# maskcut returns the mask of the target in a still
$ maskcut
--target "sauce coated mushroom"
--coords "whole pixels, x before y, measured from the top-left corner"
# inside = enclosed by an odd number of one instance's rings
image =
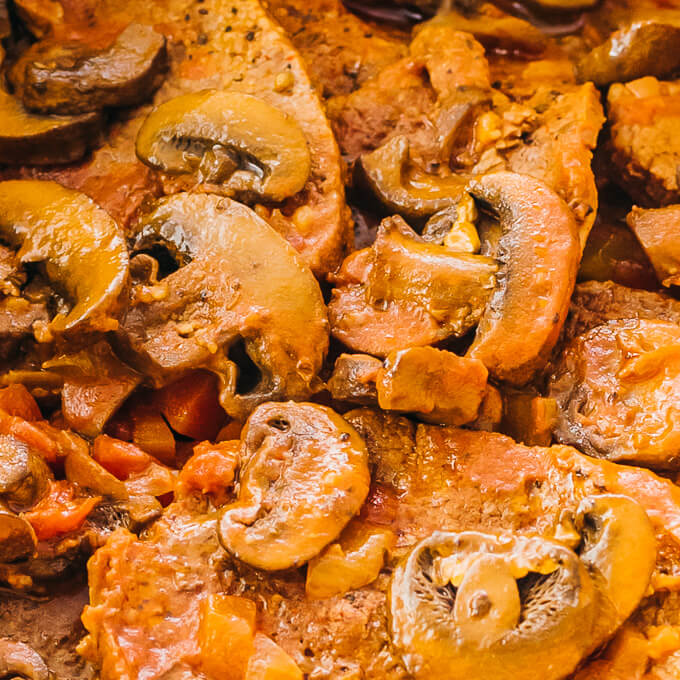
[[[557,340],[566,316],[580,258],[580,248],[576,224],[569,208],[560,197],[541,182],[528,176],[500,171],[471,182],[471,194],[498,214],[500,219],[500,234],[495,245],[495,257],[500,263],[498,284],[480,320],[474,341],[468,352],[469,356],[480,359],[495,379],[515,384],[527,383],[544,365]]]
[[[27,109],[41,113],[74,114],[93,112],[105,107],[126,107],[135,106],[148,99],[161,83],[167,64],[166,39],[149,26],[133,23],[124,29],[112,45],[100,52],[94,52],[82,43],[59,44],[47,41],[37,43],[26,51],[9,72],[9,78]]]
[[[33,114],[25,109],[19,99],[0,89],[0,153],[3,163],[11,165],[41,165],[70,163],[81,159],[92,147],[99,135],[102,125],[102,118],[97,112],[75,116],[52,116]]]
[[[255,195],[264,200],[280,201],[299,192],[307,182],[311,169],[311,159],[306,139],[296,120],[256,96],[234,92],[207,90],[201,92],[182,95],[160,105],[146,118],[137,136],[136,149],[138,157],[146,164],[169,174],[195,176],[199,182],[219,184],[224,192],[242,195]]]
[[[117,327],[116,317],[120,310],[121,299],[128,283],[128,255],[123,233],[113,219],[87,196],[53,182],[36,180],[12,180],[0,183],[0,236],[11,246],[19,249],[18,255],[20,262],[43,262],[48,280],[68,298],[71,308],[67,314],[57,314],[50,323],[50,330],[57,332],[65,332],[80,329],[107,331]]]
[[[162,384],[200,366],[215,371],[221,379],[221,404],[229,414],[242,421],[262,401],[286,398],[305,399],[318,385],[318,376],[328,345],[328,322],[319,284],[290,245],[250,209],[227,198],[205,194],[181,194],[163,199],[140,222],[134,251],[151,251],[163,246],[179,268],[160,281],[142,282],[134,288],[126,319],[118,337],[123,351],[141,372]]]
[[[239,559],[257,568],[268,570],[278,570],[299,566],[320,553],[322,549],[337,537],[348,522],[356,515],[368,493],[370,479],[367,450],[362,439],[345,420],[329,408],[313,404],[288,402],[263,404],[249,418],[242,435],[243,462],[241,469],[237,502],[224,508],[219,524],[219,538],[226,550]]]

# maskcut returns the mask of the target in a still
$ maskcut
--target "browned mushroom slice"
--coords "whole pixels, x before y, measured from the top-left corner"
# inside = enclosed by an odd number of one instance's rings
[[[5,435],[0,435],[0,498],[17,506],[24,507],[32,505],[40,499],[47,491],[52,474],[44,459],[23,442],[11,436]]]
[[[416,217],[426,217],[445,208],[456,204],[465,196],[469,177],[458,175],[443,177],[431,175],[409,166],[409,143],[406,137],[399,136],[393,138],[377,149],[361,158],[361,166],[369,186],[386,207],[405,216]]]
[[[633,612],[647,592],[657,557],[657,544],[654,529],[648,516],[641,506],[626,496],[604,494],[586,497],[581,503],[576,513],[575,524],[581,535],[580,558],[590,572],[600,599],[601,616],[597,620],[598,636],[610,637],[616,630]]]
[[[61,293],[66,295],[72,306],[67,314],[57,314],[49,325],[52,331],[61,332],[85,329],[107,331],[116,328],[123,294],[128,282],[128,254],[122,231],[111,217],[84,194],[64,187],[53,182],[34,180],[13,180],[0,183],[0,233],[4,241],[19,249],[18,256],[21,262],[43,262],[47,277]]]
[[[558,680],[567,676],[600,641],[591,638],[597,612],[594,583],[576,554],[562,544],[542,538],[498,537],[475,532],[453,533],[436,533],[416,546],[394,573],[389,596],[392,639],[401,652],[408,670],[417,680],[436,677],[507,680],[529,677]]]
[[[41,165],[70,163],[81,159],[92,147],[98,138],[103,123],[99,114],[93,113],[76,116],[49,116],[33,114],[25,110],[20,101],[0,88],[0,155],[2,164],[15,165]]]
[[[346,421],[329,408],[313,404],[288,402],[263,404],[250,416],[242,435],[243,460],[237,502],[224,508],[219,524],[219,538],[226,550],[239,559],[260,569],[279,570],[301,565],[316,555],[337,536],[359,510],[368,492],[370,481],[367,450],[362,439]]]
[[[36,43],[25,52],[9,72],[9,79],[27,109],[41,113],[74,114],[93,112],[105,107],[122,107],[135,106],[149,98],[161,83],[167,63],[166,39],[149,26],[133,23],[123,30],[111,46],[99,52],[94,52],[83,43],[69,43],[61,44],[50,41]]]
[[[629,193],[638,204],[651,208],[680,202],[680,139],[676,133],[680,122],[680,81],[663,82],[651,77],[647,77],[624,84],[613,84],[608,93],[608,115],[611,133],[609,146],[615,170],[612,174],[612,179]]]
[[[291,117],[257,97],[235,92],[207,90],[177,97],[159,106],[146,118],[137,136],[136,149],[138,157],[145,163],[170,174],[196,175],[198,181],[221,185],[222,191],[244,195],[253,195],[264,200],[280,201],[297,193],[305,186],[311,170],[311,160],[307,142],[297,122]]]
[[[548,394],[557,400],[560,411],[555,434],[560,442],[572,444],[590,455],[619,462],[632,462],[662,469],[678,469],[680,465],[680,414],[676,406],[680,388],[680,325],[666,321],[629,319],[611,321],[595,328],[576,338],[565,350],[550,381]]]
[[[27,644],[7,638],[0,638],[0,677],[10,680],[18,680],[22,678],[29,680],[51,680],[52,675],[41,656]]]
[[[384,363],[384,367],[378,372],[377,383],[378,402],[381,408],[415,413],[424,420],[441,424],[460,425],[473,421],[477,416],[487,385],[487,370],[480,361],[458,356],[454,353],[429,347],[416,347],[390,353]]]
[[[671,10],[661,10],[655,9],[653,14],[647,18],[641,17],[628,25],[616,31],[602,44],[596,47],[580,61],[577,68],[578,74],[582,81],[592,81],[599,86],[605,86],[617,82],[625,82],[646,76],[664,77],[670,75],[680,67],[680,12]]]
[[[479,255],[453,252],[447,248],[423,241],[400,217],[386,218],[380,226],[376,240],[371,247],[357,252],[346,259],[337,277],[329,312],[333,335],[353,350],[383,356],[394,350],[433,343],[454,336],[462,336],[478,322],[495,285],[496,263],[490,258]]]
[[[196,367],[213,369],[222,379],[220,400],[230,415],[242,421],[259,402],[284,398],[304,399],[317,387],[319,371],[328,346],[328,323],[319,284],[288,243],[250,209],[227,198],[206,194],[181,194],[161,200],[139,225],[135,248],[137,252],[164,246],[180,268],[158,282],[141,283],[134,287],[125,322],[118,335],[122,348],[133,365],[160,385]]]
[[[468,352],[469,356],[480,359],[496,379],[515,384],[525,384],[544,366],[557,340],[568,310],[569,300],[574,287],[580,256],[580,248],[576,224],[570,210],[560,197],[541,182],[528,176],[502,172],[486,176],[471,183],[472,195],[499,214],[501,233],[496,256],[500,263],[499,283],[488,304],[480,321],[474,341]]]
[[[8,508],[4,503],[0,502],[0,563],[9,563],[30,558],[35,553],[37,542],[34,530],[28,521]]]
[[[680,204],[658,209],[644,210],[636,207],[628,214],[626,221],[628,225],[636,235],[650,260],[660,282],[667,287],[680,284],[680,242],[677,231],[680,224]]]

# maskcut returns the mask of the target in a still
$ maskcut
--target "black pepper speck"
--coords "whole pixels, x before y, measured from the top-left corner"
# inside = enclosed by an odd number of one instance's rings
[[[245,36],[247,41],[251,41],[254,39],[255,35],[253,31],[249,31]]]

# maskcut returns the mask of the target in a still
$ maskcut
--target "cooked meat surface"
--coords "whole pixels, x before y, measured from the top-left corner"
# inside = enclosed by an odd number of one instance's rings
[[[568,340],[608,321],[620,319],[634,319],[665,320],[680,324],[680,302],[666,294],[631,288],[610,282],[591,281],[578,284],[573,295],[569,314],[565,326],[564,337]]]
[[[680,121],[680,83],[673,81],[660,81],[650,76],[624,84],[615,84],[610,88],[608,96],[608,114],[611,132],[611,158],[616,170],[612,176],[632,197],[639,204],[646,207],[655,207],[680,202],[680,145],[677,134],[677,128]]]
[[[280,28],[255,0],[214,0],[196,8],[193,2],[181,0],[170,7],[160,3],[95,3],[91,7],[84,1],[81,13],[65,12],[62,19],[52,27],[56,36],[96,33],[134,21],[158,26],[172,43],[169,74],[153,100],[155,106],[177,95],[209,88],[223,88],[255,95],[294,118],[300,126],[310,149],[312,165],[310,177],[303,190],[282,205],[258,207],[260,214],[297,249],[316,274],[324,275],[336,268],[349,245],[350,235],[349,211],[345,205],[338,150],[318,99],[313,91],[303,62]],[[97,150],[92,159],[82,166],[50,172],[49,176],[87,193],[116,216],[128,223],[144,200],[177,189],[171,178],[164,178],[149,170],[135,158],[134,140],[149,108],[141,108],[130,119],[114,125],[104,146]],[[84,14],[88,18],[80,23],[69,23],[69,17],[76,20]]]
[[[364,521],[390,528],[398,537],[392,561],[372,585],[324,600],[306,599],[302,572],[283,572],[263,578],[259,572],[227,560],[215,537],[214,515],[192,500],[171,506],[143,539],[118,531],[90,564],[91,603],[83,617],[89,632],[87,656],[101,660],[103,679],[145,677],[202,677],[197,633],[202,602],[220,590],[258,602],[257,626],[289,654],[304,673],[323,673],[325,677],[347,677],[360,672],[367,678],[409,678],[392,645],[387,626],[386,590],[395,560],[434,530],[470,530],[555,535],[583,498],[593,491],[629,494],[648,511],[661,547],[655,578],[662,578],[665,555],[677,550],[680,497],[674,485],[643,470],[596,461],[568,447],[526,448],[501,435],[413,424],[404,419],[365,409],[347,414],[347,418],[367,440],[375,485],[361,513]],[[650,623],[635,619],[633,629],[644,635],[650,631]],[[584,678],[599,677],[584,670]]]
[[[548,394],[557,401],[560,412],[555,433],[560,442],[570,444],[591,455],[619,462],[633,462],[658,468],[676,468],[679,462],[680,441],[677,436],[679,413],[676,408],[679,358],[676,354],[680,337],[680,326],[672,322],[653,320],[632,319],[611,321],[596,327],[572,341],[562,354],[549,384]]]
[[[266,7],[285,30],[305,61],[312,81],[320,95],[325,98],[348,94],[376,75],[385,67],[403,57],[407,50],[405,42],[399,33],[363,21],[357,16],[346,9],[340,0],[322,0],[311,3],[304,0],[268,0]]]

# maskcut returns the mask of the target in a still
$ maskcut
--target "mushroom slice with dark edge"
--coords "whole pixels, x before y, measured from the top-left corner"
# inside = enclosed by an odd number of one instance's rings
[[[366,180],[370,188],[386,207],[403,215],[416,218],[427,217],[445,208],[456,205],[466,194],[469,178],[461,175],[452,175],[445,177],[429,174],[415,168],[409,167],[409,141],[404,135],[393,138],[374,151],[361,157],[360,163]]]
[[[219,184],[224,192],[257,197],[263,200],[280,201],[297,193],[304,187],[311,170],[310,152],[302,130],[293,118],[257,97],[237,92],[207,90],[179,96],[158,106],[145,120],[137,136],[136,153],[145,164],[170,174],[195,175],[198,181]]]
[[[658,469],[680,469],[680,413],[677,408],[680,391],[680,324],[660,320],[623,319],[609,321],[575,338],[565,349],[549,382],[548,395],[556,400],[559,410],[555,431],[558,441],[575,446],[585,453],[599,458],[648,466]]]
[[[0,499],[20,507],[26,507],[32,505],[40,499],[47,491],[52,474],[44,459],[30,448],[27,444],[9,435],[0,435]]]
[[[498,172],[471,182],[471,193],[475,198],[498,214],[500,221],[500,234],[493,253],[500,264],[498,283],[480,320],[474,341],[467,354],[482,361],[495,379],[518,385],[526,383],[545,365],[557,340],[566,317],[580,259],[580,248],[577,228],[572,212],[560,197],[543,183],[531,177],[507,172]]]
[[[607,41],[591,50],[577,65],[577,72],[581,81],[592,81],[599,86],[606,86],[616,82],[625,82],[646,76],[664,77],[670,75],[680,67],[680,11],[654,9],[649,17],[641,16],[626,26],[614,32]]]
[[[498,267],[493,259],[480,255],[455,252],[445,247],[423,241],[400,217],[396,216],[382,221],[375,243],[370,247],[356,252],[346,258],[338,275],[329,308],[329,314],[333,335],[353,350],[384,357],[392,351],[414,346],[426,345],[452,337],[461,337],[478,322],[494,289]]]
[[[29,680],[51,680],[53,676],[41,656],[27,644],[7,638],[0,638],[0,677],[15,680],[22,678]]]
[[[328,321],[319,285],[292,247],[251,209],[230,199],[211,194],[180,194],[163,199],[139,223],[134,250],[154,252],[154,248],[164,247],[180,268],[154,285],[135,285],[126,318],[118,336],[122,350],[134,366],[161,385],[199,366],[215,371],[221,379],[220,401],[228,414],[242,421],[261,402],[285,398],[304,399],[320,384],[317,377],[328,347]]]
[[[71,332],[78,330],[108,331],[117,327],[116,317],[120,311],[122,300],[128,281],[128,254],[122,231],[111,217],[84,194],[64,187],[54,182],[35,180],[12,180],[0,183],[0,237],[12,247],[19,249],[18,256],[21,262],[43,262],[47,278],[73,303],[67,315],[57,314],[50,323],[50,330],[57,332]]]
[[[370,478],[367,449],[361,437],[344,419],[329,408],[314,404],[289,402],[263,404],[250,416],[242,435],[242,462],[237,502],[224,508],[218,527],[220,541],[226,550],[237,558],[259,569],[278,570],[299,566],[320,553],[322,549],[337,537],[345,526],[359,511],[368,493]]]
[[[474,532],[452,533],[436,532],[416,546],[394,572],[388,599],[392,639],[401,652],[408,670],[418,680],[436,677],[464,678],[468,680],[557,680],[568,675],[599,642],[592,639],[591,633],[597,612],[595,587],[585,567],[574,552],[560,543],[537,537],[500,537]]]
[[[102,119],[98,112],[76,116],[55,116],[39,115],[28,112],[17,98],[12,96],[0,88],[0,155],[3,164],[14,165],[46,165],[71,163],[81,159],[93,146],[97,140],[102,126]]]
[[[657,544],[654,529],[648,516],[641,506],[626,496],[605,494],[586,497],[581,503],[576,513],[575,526],[581,534],[580,558],[590,573],[599,596],[601,613],[596,620],[596,637],[608,639],[632,613],[647,591],[657,558]]]
[[[9,72],[9,79],[27,109],[41,113],[74,114],[93,112],[105,107],[125,107],[136,106],[149,98],[161,83],[167,66],[166,39],[149,26],[133,23],[124,29],[109,47],[97,53],[83,43],[68,43],[62,44],[46,41],[36,43],[23,54]]]
[[[10,563],[20,560],[24,560],[33,556],[37,545],[36,535],[30,523],[25,519],[7,507],[4,503],[0,500],[0,563]]]

